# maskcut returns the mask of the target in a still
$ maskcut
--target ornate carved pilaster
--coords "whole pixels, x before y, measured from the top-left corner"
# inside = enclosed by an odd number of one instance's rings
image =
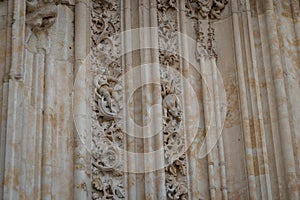
[[[178,2],[175,0],[163,1],[159,0],[157,6],[158,11],[159,43],[159,54],[161,81],[162,107],[163,107],[163,134],[165,154],[165,164],[167,199],[184,199],[188,198],[188,194],[186,172],[187,174],[186,167],[185,140],[183,125],[183,118],[182,91],[179,60],[178,45],[178,37],[177,30],[178,22],[175,20],[178,13]]]
[[[120,79],[123,71],[120,65],[119,53],[120,37],[116,34],[120,32],[120,1],[92,0],[91,5],[91,65],[94,76],[94,88],[92,102],[93,115],[92,124],[92,146],[91,150],[92,162],[92,199],[124,199],[125,195],[123,170],[123,165],[122,161],[123,155],[118,149],[123,149],[123,144],[124,136],[121,124],[119,122],[118,118],[121,114],[122,110],[122,83]]]

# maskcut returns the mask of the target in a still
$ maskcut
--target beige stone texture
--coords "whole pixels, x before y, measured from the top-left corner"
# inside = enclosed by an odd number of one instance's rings
[[[205,1],[185,0],[0,0],[0,199],[9,200],[30,199],[57,200],[66,199],[89,200],[112,199],[145,200],[181,199],[198,200],[233,200],[238,199],[277,200],[300,200],[300,4],[298,0],[209,0]]]

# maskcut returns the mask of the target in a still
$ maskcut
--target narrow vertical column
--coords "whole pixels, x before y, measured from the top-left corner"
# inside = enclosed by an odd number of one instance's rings
[[[125,179],[125,183],[126,193],[125,195],[126,199],[134,199],[136,194],[136,188],[135,184],[136,182],[136,178],[135,173],[130,173],[131,169],[135,169],[135,161],[132,157],[125,154],[123,159],[126,161],[124,169],[126,173],[124,177]],[[129,75],[124,77],[123,84],[125,88],[124,102],[129,102],[131,93],[133,87],[132,78],[132,74],[130,71],[132,67],[131,65],[132,61],[132,56],[131,52],[125,54],[122,52],[123,57],[122,60],[122,66],[124,66],[124,72]],[[127,16],[131,16],[131,0],[126,0],[121,2],[121,17],[122,31],[129,31],[131,28],[131,18]],[[135,142],[134,138],[130,135],[128,136],[127,132],[133,133],[135,128],[129,125],[131,124],[125,123],[126,129],[125,135],[126,134],[124,142],[124,150],[131,152],[135,152]],[[132,42],[133,36],[130,32],[127,34],[122,34],[123,37],[121,41],[125,52],[127,48],[128,49],[132,49]],[[124,109],[125,115],[124,113],[125,118],[128,112],[129,113],[131,108],[127,104]]]
[[[22,137],[20,133],[21,131],[21,126],[16,123],[20,120],[17,116],[16,112],[18,109],[18,115],[23,114],[23,109],[19,105],[18,99],[23,96],[21,94],[22,90],[20,88],[20,82],[14,80],[10,80],[9,83],[9,89],[8,87],[9,92],[8,101],[9,99],[8,108],[8,113],[7,113],[9,117],[7,121],[7,125],[6,144],[5,143],[6,148],[5,153],[6,151],[5,158],[5,171],[4,176],[6,181],[4,185],[3,199],[13,200],[17,199],[16,200],[20,199],[19,193],[20,183],[19,179],[20,177],[20,157],[18,157],[21,153],[21,148],[20,143],[21,145]]]
[[[298,188],[296,171],[295,160],[293,152],[293,147],[291,133],[291,129],[289,119],[289,112],[288,107],[287,96],[285,87],[285,83],[283,75],[283,71],[282,62],[280,56],[280,47],[277,29],[273,4],[273,0],[268,0],[265,5],[265,17],[268,33],[269,46],[271,55],[272,70],[275,90],[276,100],[277,105],[278,109],[278,115],[280,134],[281,143],[281,147],[283,155],[285,175],[288,186],[288,197],[291,199],[299,199],[299,195]]]
[[[193,53],[190,48],[188,39],[187,34],[188,27],[186,22],[188,19],[186,16],[186,2],[184,1],[178,0],[178,15],[179,33],[178,38],[179,42],[178,46],[179,50],[179,60],[182,71],[182,77],[186,80],[183,83],[183,102],[184,112],[183,116],[184,120],[185,143],[185,147],[187,150],[186,154],[187,158],[187,165],[186,172],[188,195],[188,199],[200,199],[202,195],[201,194],[201,188],[198,186],[202,184],[201,183],[198,177],[200,176],[197,164],[197,160],[198,156],[195,151],[199,144],[195,142],[196,138],[194,136],[196,135],[195,131],[198,131],[199,116],[195,115],[194,111],[198,106],[191,104],[190,98],[197,98],[192,95],[191,86],[190,79],[191,81],[191,72],[190,68],[192,65],[190,58],[190,51]],[[196,118],[197,124],[197,129],[193,129],[193,125],[191,122],[193,118]],[[193,101],[198,103],[198,100],[197,100]]]
[[[267,33],[264,16],[255,14],[248,22],[246,25],[251,25],[251,30],[254,29],[252,33],[251,33],[256,46],[251,46],[252,55],[260,62],[257,62],[257,75],[261,84],[265,82],[266,84],[266,88],[259,88],[262,93],[259,97],[261,100],[262,109],[265,114],[259,118],[264,120],[265,133],[266,139],[266,143],[268,158],[268,165],[271,183],[270,184],[272,189],[271,194],[273,196],[279,196],[280,199],[286,199],[287,186],[285,183],[285,179],[283,167],[284,166],[283,159],[280,146],[279,131],[279,125],[277,120],[277,116],[276,103],[276,98],[274,98],[275,94],[273,86],[272,69],[270,61],[270,53],[269,51]],[[256,13],[260,13],[262,8],[257,1],[251,8],[252,12]],[[248,33],[249,32],[246,28],[245,32]],[[258,73],[262,71],[264,73]],[[248,12],[248,17],[250,14]],[[255,34],[259,33],[259,35]]]
[[[165,179],[164,170],[159,166],[164,162],[164,158],[162,154],[161,155],[153,154],[163,148],[162,118],[161,94],[159,64],[158,41],[158,34],[153,27],[157,27],[157,3],[150,0],[145,0],[140,2],[139,11],[139,18],[140,38],[140,48],[141,66],[143,66],[141,73],[141,78],[143,83],[147,83],[142,88],[142,113],[144,145],[144,150],[145,190],[145,198],[158,199],[166,198],[165,189]],[[151,47],[151,49],[147,49],[147,47]]]
[[[7,108],[7,120],[6,129],[4,134],[5,136],[5,164],[4,174],[3,199],[13,200],[14,199],[18,200],[20,197],[19,188],[20,190],[20,181],[21,165],[20,165],[22,150],[21,143],[22,145],[22,121],[23,117],[22,113],[24,108],[22,104],[23,97],[22,93],[23,81],[21,80],[23,77],[23,55],[24,47],[25,23],[25,16],[26,12],[25,1],[16,0],[14,1],[9,1],[8,4],[9,15],[8,16],[9,20],[8,21],[13,23],[6,25],[11,26],[11,31],[8,31],[8,38],[12,38],[11,43],[8,45],[9,49],[7,52],[10,57],[7,67],[9,71],[9,78],[7,86],[7,93],[8,97]]]
[[[42,141],[43,139],[42,148],[42,199],[47,200],[51,199],[52,191],[52,175],[53,167],[52,160],[53,162],[52,151],[52,138],[55,132],[55,93],[56,85],[54,81],[53,82],[53,77],[55,77],[55,71],[56,71],[54,63],[55,62],[52,56],[46,51],[45,64],[45,74],[48,74],[45,78],[45,87],[44,94],[45,92],[44,105],[43,131]]]
[[[216,63],[217,62],[215,57],[211,58],[212,69],[213,85],[213,95],[215,100],[215,104],[214,108],[215,108],[216,130],[216,138],[218,141],[218,148],[219,160],[221,184],[220,185],[221,195],[223,200],[228,200],[228,191],[226,177],[226,166],[225,159],[224,146],[222,132],[223,126],[225,119],[224,114],[224,109],[223,107],[225,102],[223,101],[226,97],[225,98],[223,91],[219,87],[221,84],[223,87],[223,82],[221,82],[220,77],[217,70],[218,69]]]
[[[89,6],[89,0],[77,0],[75,6],[75,50],[74,87],[75,91],[73,91],[73,114],[75,126],[74,137],[74,173],[73,177],[74,179],[73,198],[80,200],[86,200],[91,198],[91,192],[90,177],[88,173],[90,166],[90,155],[88,151],[88,147],[89,149],[91,144],[90,137],[90,128],[89,124],[86,124],[87,115],[89,112],[89,107],[88,109],[89,102],[86,102],[88,88],[86,84],[86,79],[88,75],[86,72],[88,68],[88,56],[87,51],[89,42],[88,38],[89,34],[89,29],[87,29],[89,22],[88,10]],[[85,141],[80,139],[85,138]]]
[[[214,154],[211,152],[213,144],[213,126],[212,128],[213,112],[213,101],[212,103],[213,94],[210,86],[212,86],[211,78],[211,72],[207,71],[211,69],[207,64],[206,66],[206,57],[204,57],[208,55],[202,55],[200,58],[200,66],[202,78],[203,96],[204,111],[205,125],[206,139],[205,137],[206,145],[206,149],[201,151],[205,151],[209,154],[207,154],[208,166],[209,187],[210,197],[212,199],[216,199],[215,173],[214,160]]]
[[[157,151],[159,149],[163,149],[163,131],[162,133],[163,125],[162,123],[163,119],[162,108],[161,101],[162,103],[161,94],[160,76],[159,63],[159,45],[158,40],[159,38],[157,28],[156,31],[151,31],[150,41],[149,41],[153,49],[150,50],[151,56],[149,62],[150,62],[152,78],[152,82],[154,83],[153,88],[152,105],[154,105],[156,109],[152,113],[151,119],[153,120],[153,131],[156,131],[151,135],[156,134],[153,138],[154,142],[154,146],[153,151]],[[166,199],[165,173],[165,169],[160,167],[164,161],[164,156],[160,155],[155,161],[154,167],[155,171],[155,191],[157,192],[156,199]],[[150,22],[149,27],[158,27],[157,18],[158,13],[157,8],[157,2],[151,1],[153,0],[148,0],[150,9]]]
[[[6,27],[5,43],[3,39],[4,47],[3,53],[6,57],[2,64],[5,66],[2,69],[3,77],[3,81],[2,90],[0,90],[2,93],[1,99],[2,97],[1,106],[1,123],[1,128],[0,133],[1,131],[0,140],[1,138],[0,149],[0,154],[1,152],[0,159],[0,198],[4,198],[4,180],[5,176],[6,160],[5,155],[6,157],[6,150],[7,128],[7,123],[9,118],[8,113],[8,108],[9,100],[8,102],[9,92],[9,82],[8,75],[10,70],[11,64],[11,52],[12,44],[11,40],[12,28],[11,26],[13,18],[13,11],[12,7],[13,5],[13,1],[5,1],[0,3],[2,7],[2,4],[6,4],[6,6],[3,6],[2,9],[6,8],[7,12],[6,24],[7,28]]]
[[[254,168],[253,147],[251,139],[249,119],[249,113],[247,103],[247,96],[246,92],[245,79],[243,67],[242,47],[241,44],[241,36],[239,22],[238,7],[236,1],[232,0],[231,2],[232,10],[233,26],[234,36],[235,52],[235,56],[237,68],[239,88],[242,116],[242,121],[243,131],[245,143],[246,158],[247,166],[248,184],[249,190],[249,199],[258,199],[256,185]]]
[[[261,198],[264,199],[270,199],[272,198],[268,156],[267,155],[267,147],[265,130],[264,126],[262,108],[262,104],[260,96],[261,95],[259,85],[257,69],[256,58],[255,56],[252,26],[250,15],[249,4],[246,0],[244,7],[246,8],[246,11],[241,13],[241,20],[242,36],[243,54],[245,58],[244,63],[244,67],[245,77],[248,82],[247,88],[248,92],[248,101],[250,118],[253,122],[253,126],[251,130],[253,133],[252,137],[255,144],[256,152],[256,157],[257,163],[256,170],[258,171],[257,175],[257,180],[259,181]]]

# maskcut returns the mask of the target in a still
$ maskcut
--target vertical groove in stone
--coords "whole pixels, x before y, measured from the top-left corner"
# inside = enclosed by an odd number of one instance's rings
[[[253,35],[252,24],[250,12],[250,7],[248,1],[246,7],[247,12],[245,14],[246,22],[246,26],[244,30],[247,37],[245,40],[246,48],[244,49],[249,49],[249,52],[245,55],[249,55],[250,62],[248,65],[248,72],[250,91],[252,94],[254,102],[253,117],[257,118],[254,125],[257,126],[258,132],[260,133],[259,135],[255,134],[259,139],[259,141],[262,150],[261,154],[262,160],[258,163],[261,176],[263,178],[262,182],[264,183],[263,187],[266,187],[266,189],[260,188],[264,194],[263,199],[272,199],[272,192],[270,176],[269,164],[267,148],[266,137],[266,133],[264,127],[263,115],[262,106],[262,101],[260,95],[261,93],[259,88],[259,84],[257,68],[257,64],[255,55],[255,51]],[[256,127],[255,128],[256,131]]]
[[[55,71],[54,60],[51,55],[47,54],[45,56],[45,88],[44,92],[45,96],[44,101],[44,107],[43,130],[43,142],[42,147],[43,145],[42,153],[43,157],[42,158],[42,199],[50,199],[52,190],[52,162],[53,160],[52,155],[53,135],[55,131],[54,127],[55,127],[54,121],[55,119],[54,107],[55,95],[55,84],[52,80],[52,77],[55,77]]]
[[[17,0],[8,2],[8,21],[12,22],[14,18],[16,23],[8,24],[6,25],[13,27],[7,33],[8,38],[13,38],[7,42],[11,43],[6,46],[9,48],[7,56],[9,56],[10,61],[7,61],[6,66],[9,71],[11,79],[8,81],[7,96],[8,94],[7,113],[7,121],[5,133],[1,133],[5,135],[5,161],[3,195],[3,199],[19,199],[20,195],[19,190],[21,186],[19,181],[21,170],[20,171],[21,163],[21,158],[22,150],[21,152],[22,136],[22,127],[21,127],[23,107],[21,107],[23,98],[22,93],[22,89],[23,83],[14,78],[18,79],[22,77],[23,73],[22,69],[23,65],[23,51],[24,47],[23,43],[25,23],[25,1],[18,2]]]
[[[88,111],[85,99],[87,94],[85,94],[86,88],[86,82],[82,78],[86,78],[87,74],[85,71],[86,64],[88,64],[87,60],[87,47],[89,43],[87,39],[89,35],[89,29],[87,29],[89,20],[88,11],[89,1],[78,1],[75,5],[75,40],[74,44],[75,48],[75,56],[74,77],[78,77],[72,81],[74,81],[74,87],[75,91],[73,91],[73,109],[74,125],[74,135],[73,174],[73,196],[75,200],[86,200],[91,199],[91,192],[90,177],[88,173],[90,162],[87,161],[91,158],[87,149],[91,146],[89,138],[86,144],[83,144],[81,140],[79,131],[84,131],[88,129],[85,123],[78,120],[76,124],[76,117],[80,117],[80,114],[84,114],[88,113]]]
[[[24,71],[26,72],[24,75],[24,97],[23,101],[24,107],[24,116],[22,131],[23,129],[23,137],[21,146],[22,150],[21,161],[22,159],[21,167],[20,182],[28,184],[21,184],[20,190],[21,191],[21,198],[34,198],[33,188],[34,186],[34,172],[33,174],[34,166],[32,163],[34,163],[35,152],[34,148],[27,148],[31,145],[35,146],[35,132],[36,122],[34,112],[34,101],[31,100],[34,98],[33,94],[34,88],[34,82],[36,79],[36,72],[37,56],[33,54],[35,53],[31,53],[25,49],[24,62],[25,60],[24,67]],[[30,124],[30,126],[27,125]]]
[[[268,38],[270,51],[271,55],[272,71],[275,89],[276,102],[278,110],[278,116],[280,135],[281,143],[281,147],[283,155],[285,175],[288,186],[288,197],[292,199],[298,199],[299,195],[297,183],[297,179],[295,161],[294,159],[292,139],[290,134],[291,130],[289,119],[289,112],[287,103],[288,103],[284,79],[283,74],[284,71],[282,66],[282,62],[280,56],[280,47],[278,33],[278,28],[276,24],[275,15],[273,5],[273,1],[270,0],[265,8],[266,8],[266,15],[265,19],[268,32]]]
[[[121,31],[123,32],[131,29],[131,20],[129,16],[131,15],[131,4],[130,0],[124,0],[126,1],[121,1],[121,23],[122,27]],[[125,188],[127,188],[125,196],[126,198],[124,199],[134,199],[135,191],[135,187],[133,187],[134,184],[136,179],[135,174],[131,173],[125,173],[124,180],[125,178]],[[126,89],[125,90],[124,98],[124,102],[128,102],[130,97],[130,93],[132,86],[132,80],[130,75],[127,76],[126,75],[123,84]],[[122,65],[124,68],[124,72],[128,74],[131,68],[132,58],[130,53],[126,54],[122,53],[123,57],[122,58]],[[134,139],[126,134],[124,142],[124,148],[126,151],[135,152],[133,142],[134,144]],[[131,159],[131,157],[126,154],[124,156],[124,160],[126,161],[125,166],[125,171],[130,171],[128,170],[134,168],[133,164],[134,166],[135,161]],[[132,45],[130,39],[131,38],[126,38],[127,34],[122,38],[121,44],[122,43],[124,49],[132,49]],[[133,132],[132,127],[131,127],[128,122],[125,126],[126,126],[126,131],[131,132]],[[125,106],[125,117],[129,110],[129,106]]]
[[[153,49],[150,50],[151,56],[149,61],[151,64],[151,68],[152,80],[154,84],[153,86],[154,94],[152,97],[152,104],[156,107],[155,111],[151,117],[153,121],[153,128],[155,131],[155,136],[152,138],[154,139],[155,151],[159,149],[163,149],[163,132],[161,131],[163,127],[162,120],[163,122],[162,115],[162,108],[161,101],[162,103],[161,92],[160,78],[159,59],[159,39],[157,31],[152,31],[150,37],[151,37],[150,41],[152,45]],[[154,166],[156,170],[155,173],[155,191],[157,191],[156,199],[166,199],[166,193],[165,178],[166,180],[165,173],[165,169],[160,167],[164,161],[164,157],[163,155],[156,159],[155,160],[155,164]],[[148,6],[150,7],[150,22],[149,26],[158,28],[157,16],[158,14],[157,6],[157,2],[154,3],[152,0],[149,0]],[[156,131],[159,130],[159,132]]]
[[[37,87],[36,94],[35,99],[36,97],[36,109],[35,111],[37,123],[36,121],[36,132],[35,130],[36,136],[36,140],[35,138],[36,143],[35,152],[36,152],[35,157],[35,170],[34,183],[35,185],[34,190],[35,198],[37,199],[41,199],[41,191],[42,185],[41,180],[42,168],[41,166],[43,154],[42,156],[42,146],[43,120],[43,113],[44,107],[43,109],[44,96],[43,92],[44,88],[44,76],[45,76],[44,72],[45,68],[43,67],[44,68],[39,68],[36,70],[37,72],[36,87]],[[42,66],[45,58],[41,51],[36,55],[37,57],[37,66]],[[39,94],[41,95],[36,95]]]
[[[211,58],[212,67],[213,85],[213,91],[215,102],[215,112],[216,124],[217,130],[216,128],[217,133],[218,147],[219,158],[220,176],[221,180],[220,189],[222,194],[221,195],[223,200],[228,200],[228,191],[226,177],[225,157],[224,153],[224,149],[223,136],[218,134],[222,134],[222,133],[218,131],[222,131],[223,126],[221,113],[223,109],[221,104],[223,103],[221,97],[222,93],[219,87],[218,87],[221,80],[218,79],[222,76],[218,76],[218,74],[216,62],[216,58]]]
[[[143,44],[148,43],[144,33],[140,31],[139,36],[139,53],[140,61],[136,67],[139,67],[146,63],[147,65],[144,70],[140,70],[140,77],[141,83],[144,81],[148,82],[152,79],[150,69],[148,63],[148,59],[149,54],[146,49],[143,49]],[[154,181],[153,172],[148,172],[147,167],[152,168],[153,161],[143,156],[143,175],[144,183],[141,185],[144,187],[144,191],[143,198],[153,198],[154,188]],[[141,98],[141,124],[143,128],[147,124],[147,118],[150,119],[149,113],[152,100],[151,94],[151,90],[149,90],[149,85],[140,84]],[[145,7],[148,7],[146,0],[139,0],[138,3],[138,16],[139,20],[138,28],[149,27],[149,21],[147,20],[149,16],[147,15]],[[142,138],[143,138],[141,142],[143,147],[143,153],[146,154],[149,152],[152,152],[153,142],[146,137],[152,133],[151,127],[145,128],[142,129]],[[138,130],[135,131],[138,132]]]
[[[266,94],[267,102],[266,101],[267,106],[263,107],[265,113],[268,113],[268,115],[264,116],[265,122],[266,124],[270,123],[270,129],[265,133],[269,136],[268,149],[268,153],[270,158],[269,162],[270,168],[270,175],[272,183],[272,196],[279,196],[280,199],[286,199],[286,187],[284,174],[282,169],[283,169],[282,153],[281,153],[277,119],[276,109],[276,100],[273,96],[275,95],[274,90],[272,83],[272,77],[271,68],[269,60],[269,52],[267,49],[268,47],[266,43],[267,37],[267,31],[262,27],[266,27],[263,18],[265,17],[260,14],[261,10],[260,5],[257,1],[254,5],[256,7],[250,8],[259,14],[252,16],[253,27],[257,30],[255,30],[254,34],[258,35],[258,39],[256,38],[256,54],[257,59],[260,59],[261,63],[258,67],[263,68],[263,74],[259,76],[263,76],[261,86],[265,81],[266,87],[265,92],[261,95]],[[273,151],[273,157],[269,154]],[[257,18],[256,20],[253,19]]]
[[[188,194],[188,199],[200,199],[201,195],[200,189],[199,184],[200,186],[199,176],[197,168],[197,157],[194,152],[191,152],[196,149],[191,146],[197,144],[191,144],[190,148],[186,145],[190,145],[190,141],[194,138],[188,138],[192,136],[190,136],[189,120],[193,117],[191,113],[191,106],[188,106],[189,102],[188,99],[191,98],[189,89],[190,90],[186,84],[183,84],[184,90],[183,94],[184,116],[184,123],[185,129],[184,127],[185,135],[184,133],[185,141],[185,148],[189,149],[186,153],[187,158],[186,161],[187,165],[186,170],[186,174]],[[179,60],[182,72],[182,75],[186,78],[184,79],[190,80],[191,76],[189,73],[190,64],[188,46],[188,42],[184,36],[187,36],[187,28],[186,24],[187,19],[185,11],[186,2],[181,0],[177,0],[178,14],[178,31],[180,34],[178,38],[179,42]],[[186,72],[186,74],[183,73]]]
[[[21,144],[22,136],[20,133],[21,129],[21,125],[17,122],[21,119],[17,116],[22,115],[23,110],[19,108],[19,103],[16,99],[22,98],[21,91],[21,83],[15,80],[9,79],[9,93],[8,99],[10,100],[8,103],[8,115],[9,117],[7,121],[6,149],[5,170],[5,179],[4,192],[3,199],[7,199],[11,200],[20,198],[19,194],[20,184],[19,180],[20,170],[20,158],[16,155],[21,155],[21,146],[16,144]],[[16,113],[18,108],[18,114]]]
[[[1,147],[0,152],[1,150],[0,161],[1,170],[0,177],[0,182],[1,180],[0,187],[1,185],[0,194],[0,198],[4,198],[4,182],[5,172],[6,164],[5,166],[6,154],[6,145],[7,135],[6,137],[7,129],[7,123],[8,105],[8,82],[3,82],[3,90],[2,88],[3,97],[1,107],[2,107],[1,120],[2,120],[1,123]]]
[[[275,12],[276,14],[277,27],[279,43],[281,60],[283,73],[283,78],[285,85],[286,94],[287,102],[286,101],[288,112],[288,120],[290,125],[292,146],[293,152],[292,156],[294,157],[295,164],[295,168],[296,180],[300,179],[300,166],[299,159],[300,155],[299,144],[299,137],[298,130],[300,129],[300,125],[299,123],[300,119],[299,115],[300,113],[300,109],[298,103],[300,100],[300,94],[294,91],[300,91],[299,85],[300,77],[298,72],[300,64],[299,55],[297,52],[299,45],[297,48],[297,38],[296,33],[294,29],[293,15],[297,13],[297,7],[299,8],[299,1],[297,6],[295,3],[296,2],[284,2],[284,1],[279,4],[274,3],[274,10],[278,10],[280,12]],[[297,189],[299,194],[300,185],[299,181],[297,181],[298,188]],[[292,10],[288,3],[294,7]]]
[[[201,57],[200,59],[200,63],[202,78],[202,86],[203,90],[202,92],[203,96],[204,114],[205,127],[205,131],[206,139],[205,137],[206,145],[206,152],[208,153],[207,157],[208,165],[209,191],[210,195],[210,199],[216,199],[215,175],[214,166],[214,157],[212,153],[211,152],[211,146],[212,141],[211,140],[211,135],[209,138],[207,133],[211,131],[211,127],[210,123],[212,119],[212,113],[209,111],[213,110],[212,103],[212,95],[207,86],[208,85],[212,85],[210,80],[208,78],[208,74],[207,70],[206,65],[205,57]]]
[[[255,178],[254,160],[253,155],[253,149],[254,147],[252,143],[251,138],[249,118],[249,112],[247,104],[247,98],[245,82],[243,66],[242,51],[241,40],[241,36],[239,23],[238,9],[236,1],[232,0],[231,3],[232,8],[233,28],[234,35],[235,55],[236,62],[237,68],[238,79],[239,91],[240,105],[242,113],[241,114],[243,131],[245,143],[246,158],[247,168],[248,186],[249,192],[249,199],[258,199],[257,192],[257,188]]]
[[[298,124],[297,122],[298,110],[296,104],[299,98],[297,93],[290,94],[298,89],[299,75],[294,73],[299,62],[299,56],[297,56],[297,33],[292,30],[296,25],[294,20],[294,27],[291,23],[293,17],[295,21],[295,13],[293,9],[297,10],[298,4],[292,8],[284,1],[272,2],[274,1],[265,1],[264,10],[257,0],[254,5],[257,6],[257,19],[259,36],[261,40],[260,48],[261,48],[265,79],[267,86],[266,90],[270,115],[271,134],[272,138],[271,143],[274,148],[268,147],[275,153],[269,152],[267,154],[276,155],[274,158],[276,172],[273,172],[272,176],[274,181],[272,181],[273,194],[277,193],[276,189],[278,188],[279,198],[284,199],[291,195],[289,198],[298,198],[297,175],[299,169],[299,165],[296,158],[299,153],[298,148],[298,141],[296,132]],[[280,128],[277,135],[277,125]],[[292,7],[295,2],[291,2]],[[277,183],[277,187],[273,185]]]
[[[131,65],[133,69],[133,83],[134,87],[132,91],[133,92],[131,97],[134,103],[134,125],[135,123],[134,135],[137,137],[140,131],[142,138],[135,137],[134,141],[135,145],[135,149],[134,153],[141,153],[144,155],[145,150],[144,141],[144,136],[145,132],[143,130],[139,130],[139,125],[143,127],[144,116],[143,115],[144,105],[143,101],[146,100],[143,98],[144,92],[143,94],[144,85],[140,84],[143,80],[143,71],[140,67],[143,60],[142,49],[140,49],[140,46],[143,41],[142,34],[141,32],[137,32],[132,39],[133,47],[137,47],[136,51],[131,53],[133,57]],[[135,174],[136,178],[135,187],[136,188],[135,195],[135,199],[141,199],[145,198],[146,187],[145,182],[146,182],[145,175],[145,163],[144,156],[136,156],[135,162],[135,166],[140,172]],[[139,28],[144,24],[143,20],[144,20],[142,5],[143,5],[143,0],[131,0],[131,19],[132,29]],[[135,87],[138,86],[138,88]]]
[[[0,198],[4,198],[4,186],[6,162],[6,147],[7,129],[8,113],[8,109],[9,83],[8,76],[11,65],[11,45],[12,45],[11,41],[12,35],[11,31],[12,31],[11,27],[12,21],[13,11],[12,7],[13,1],[6,1],[0,3],[3,5],[2,9],[6,9],[6,19],[5,23],[6,27],[5,33],[3,37],[3,43],[1,47],[2,52],[5,58],[1,64],[0,69],[1,67],[0,74],[0,80],[2,84],[0,91],[1,92],[0,99],[1,97],[0,104],[1,108],[0,109],[1,115],[0,120],[1,118],[0,127],[1,125],[0,132]]]
[[[254,46],[252,34],[253,34],[250,24],[251,24],[249,11],[242,12],[244,40],[245,52],[245,56],[246,76],[248,81],[249,93],[249,107],[251,108],[250,112],[252,116],[251,119],[253,122],[253,132],[255,140],[256,148],[261,151],[257,151],[257,165],[259,183],[260,183],[262,199],[268,199],[272,198],[270,177],[269,168],[269,163],[267,155],[266,137],[263,123],[263,119],[261,102],[259,86],[256,61],[254,50]],[[246,4],[246,11],[247,9],[248,6]]]
[[[161,94],[159,85],[159,80],[160,78],[158,65],[159,61],[158,49],[152,48],[158,45],[158,41],[157,34],[151,30],[150,34],[142,29],[140,36],[140,48],[141,66],[145,66],[144,70],[141,71],[141,81],[148,83],[142,87],[142,116],[143,120],[142,122],[143,126],[148,128],[143,128],[144,144],[144,152],[146,156],[144,156],[145,184],[145,194],[144,198],[149,199],[158,199],[165,198],[164,174],[162,169],[158,168],[163,161],[163,157],[149,157],[147,156],[161,148],[163,144],[162,133],[156,131],[162,129],[162,113],[161,105],[159,105],[161,101]],[[150,27],[157,27],[157,12],[155,8],[156,3],[150,0],[145,0],[140,3],[139,10],[140,8],[139,27],[148,29]],[[151,44],[152,49],[144,49]],[[150,127],[146,125],[151,124]]]

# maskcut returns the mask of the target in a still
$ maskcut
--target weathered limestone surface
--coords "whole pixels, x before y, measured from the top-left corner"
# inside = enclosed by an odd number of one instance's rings
[[[0,195],[0,199],[76,199],[80,200],[101,199],[277,199],[300,200],[300,1],[295,0],[95,0],[0,0]]]

